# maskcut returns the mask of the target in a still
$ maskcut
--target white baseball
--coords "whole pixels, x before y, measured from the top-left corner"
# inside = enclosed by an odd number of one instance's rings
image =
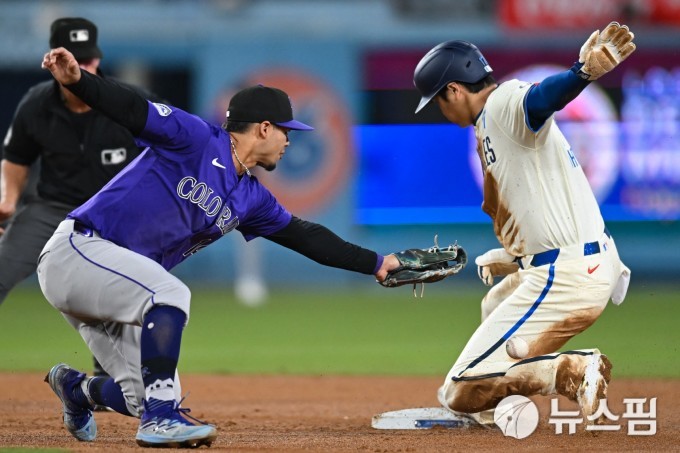
[[[527,357],[529,353],[529,346],[527,342],[522,338],[517,336],[513,336],[507,341],[506,346],[506,351],[509,356],[516,359],[522,359]]]

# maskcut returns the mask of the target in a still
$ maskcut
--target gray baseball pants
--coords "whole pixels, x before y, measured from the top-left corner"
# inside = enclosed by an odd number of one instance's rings
[[[121,387],[125,396],[128,409],[132,415],[139,416],[145,392],[141,372],[141,328],[144,316],[154,305],[169,305],[179,308],[189,316],[190,291],[182,282],[153,260],[101,238],[96,233],[90,237],[74,231],[74,221],[70,219],[61,222],[41,253],[38,266],[38,279],[42,290],[49,303],[61,312],[66,319],[80,334],[96,358]],[[175,392],[177,398],[182,392],[176,375],[175,382]]]

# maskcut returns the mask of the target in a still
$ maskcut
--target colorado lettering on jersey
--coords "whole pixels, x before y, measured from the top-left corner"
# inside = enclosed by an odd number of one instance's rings
[[[194,204],[204,211],[208,217],[214,217],[219,214],[215,224],[221,231],[223,235],[231,231],[239,225],[239,221],[238,217],[232,218],[232,211],[224,202],[220,196],[214,194],[214,190],[205,183],[198,181],[195,177],[187,176],[180,180],[177,186],[177,193],[180,198],[187,200]]]

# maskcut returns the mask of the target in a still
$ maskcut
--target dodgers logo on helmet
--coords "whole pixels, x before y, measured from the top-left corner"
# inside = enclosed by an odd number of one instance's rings
[[[483,67],[483,68],[487,73],[491,73],[493,71],[491,67],[483,55],[480,55],[479,57],[479,61],[482,63]]]

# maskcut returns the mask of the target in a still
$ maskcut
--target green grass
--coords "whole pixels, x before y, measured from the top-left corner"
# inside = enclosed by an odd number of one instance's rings
[[[266,305],[255,309],[241,306],[234,300],[231,290],[199,290],[194,285],[191,320],[185,332],[180,361],[180,371],[195,373],[330,374],[445,375],[479,322],[479,302],[485,291],[473,286],[446,283],[437,287],[428,285],[424,299],[414,299],[409,288],[364,290],[329,290],[325,292],[278,290]],[[609,305],[595,325],[569,342],[564,348],[583,348],[598,347],[614,361],[617,376],[642,377],[650,376],[680,378],[679,346],[680,342],[678,289],[655,289],[638,285],[620,307]],[[28,284],[13,291],[0,309],[0,371],[45,371],[56,362],[63,361],[86,370],[91,369],[91,357],[80,337],[43,298],[40,292]]]

